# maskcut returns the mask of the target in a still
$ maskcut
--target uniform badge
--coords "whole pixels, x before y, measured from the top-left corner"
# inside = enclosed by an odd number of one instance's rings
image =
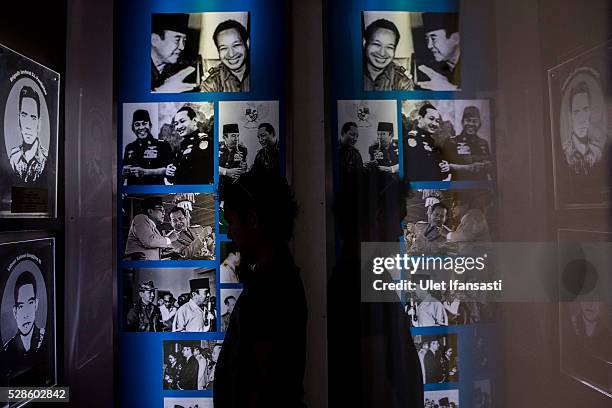
[[[201,150],[205,150],[208,146],[208,141],[202,141],[199,143],[199,147]]]
[[[457,154],[462,155],[471,155],[471,151],[470,147],[467,143],[463,142],[459,142],[457,145]]]
[[[150,146],[144,151],[143,158],[148,159],[156,159],[158,156],[158,152],[156,146]]]
[[[417,141],[413,138],[409,138],[408,141],[408,145],[411,147],[416,147],[417,145]]]
[[[429,142],[423,142],[423,146],[425,150],[432,152],[433,151],[432,147],[427,143]]]

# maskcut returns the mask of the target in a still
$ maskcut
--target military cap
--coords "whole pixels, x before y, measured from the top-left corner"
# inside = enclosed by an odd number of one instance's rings
[[[143,109],[139,109],[135,111],[134,110],[132,122],[133,123],[137,121],[147,121],[151,124],[150,116],[148,111]]]
[[[152,15],[152,33],[160,33],[165,30],[174,31],[180,33],[186,34],[188,30],[188,25],[189,15],[181,13],[160,13]]]
[[[389,122],[379,122],[378,125],[377,131],[393,132],[393,124]]]
[[[447,35],[458,32],[458,13],[423,13],[422,17],[426,33],[439,30],[446,30]]]
[[[153,209],[158,206],[163,206],[163,202],[161,197],[146,197],[143,201],[141,205],[142,209],[145,211],[150,210],[148,209]]]
[[[439,400],[439,404],[442,406],[448,406],[449,404],[449,399],[446,397],[444,397]]]
[[[238,124],[233,123],[231,124],[227,124],[223,125],[223,134],[238,133],[239,133],[239,129]]]
[[[149,291],[158,289],[155,286],[153,281],[149,280],[150,281],[145,281],[140,283],[139,287],[139,291]]]
[[[208,289],[209,287],[209,279],[207,278],[200,278],[196,279],[192,279],[189,281],[190,287],[190,291],[193,292],[197,291],[199,289]]]
[[[480,114],[479,109],[475,106],[468,106],[464,109],[462,119],[463,120],[467,119],[465,118],[470,118],[472,117],[480,119]]]

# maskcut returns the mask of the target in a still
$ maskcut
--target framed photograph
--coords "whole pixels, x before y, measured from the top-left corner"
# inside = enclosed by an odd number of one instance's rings
[[[206,92],[250,92],[250,55],[249,12],[209,12],[207,13],[160,13],[152,14],[151,21],[151,93]]]
[[[222,288],[220,292],[221,302],[221,331],[226,332],[229,325],[231,315],[233,311],[235,305],[243,289],[224,289]]]
[[[612,327],[612,300],[609,295],[612,284],[608,276],[610,261],[610,242],[612,242],[612,233],[581,230],[560,229],[558,232],[560,280],[559,284],[561,300],[559,305],[560,359],[562,372],[588,387],[608,397],[612,398]]]
[[[2,342],[2,357],[0,361],[0,372],[3,387],[16,386],[50,387],[57,384],[55,276],[55,244],[53,238],[0,244],[0,256],[1,262],[0,283],[2,290],[2,301],[0,311],[0,335]]]
[[[233,241],[224,241],[220,243],[220,283],[225,284],[236,284],[240,283],[239,275],[240,269],[240,263],[241,255]]]
[[[459,408],[459,390],[455,389],[450,389],[452,390],[425,391],[424,396],[425,399],[424,404],[424,408]],[[484,405],[475,405],[474,408],[490,408],[490,406]]]
[[[214,180],[214,162],[215,158],[214,133],[214,108],[212,102],[165,102],[161,103],[123,103],[123,119],[122,136],[123,144],[122,171],[122,182],[123,186],[140,185],[193,185],[212,184]]]
[[[4,149],[0,149],[0,217],[9,218],[56,218],[59,100],[60,78],[59,74],[12,50],[0,45],[0,113],[0,135],[3,141]]]
[[[338,111],[339,169],[341,178],[351,177],[360,173],[365,169],[384,172],[395,176],[399,175],[399,152],[397,110],[397,102],[393,100],[339,100],[337,107]]]
[[[195,398],[194,397],[188,398],[176,398],[164,398],[164,408],[213,408],[213,398]]]
[[[149,332],[215,332],[219,330],[216,293],[217,281],[215,268],[139,268],[124,270],[123,302],[124,331]]]
[[[612,62],[612,42],[608,42],[570,59],[550,69],[548,75],[555,204],[556,209],[608,208],[610,204],[610,151],[612,147],[612,104],[610,93],[609,67]]]
[[[460,358],[458,355],[457,334],[447,334],[415,335],[413,337],[421,365],[424,384],[446,383],[459,381],[459,367],[458,363]]]
[[[402,132],[404,175],[408,181],[437,181],[441,180],[479,182],[492,182],[495,177],[492,146],[492,118],[488,100],[403,100],[402,105]]]
[[[216,364],[220,353],[223,341],[221,340],[163,340],[163,390],[212,390]]]
[[[129,261],[192,260],[215,260],[216,254],[215,209],[215,198],[213,193],[176,193],[166,194],[123,195],[123,214],[124,260]]]
[[[457,91],[461,86],[461,54],[458,13],[424,13],[397,11],[362,11],[363,85],[365,91],[407,91],[412,90]]]

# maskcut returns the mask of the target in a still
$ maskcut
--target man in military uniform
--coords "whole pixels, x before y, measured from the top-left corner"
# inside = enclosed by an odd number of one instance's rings
[[[250,171],[255,173],[279,175],[279,148],[278,137],[273,126],[269,123],[261,123],[258,127],[257,137],[261,147],[257,152],[252,166]]]
[[[23,86],[19,93],[19,115],[18,120],[22,143],[12,148],[9,155],[10,164],[13,171],[20,181],[26,183],[32,183],[42,178],[43,176],[48,155],[48,151],[41,145],[39,134],[41,126],[40,119],[40,98],[38,93],[32,88],[28,86]]]
[[[152,15],[151,52],[151,92],[158,92],[174,93],[192,91],[196,89],[196,83],[185,83],[184,80],[195,71],[195,67],[186,64],[181,58],[186,45],[189,15],[185,14],[162,13]]]
[[[442,148],[442,155],[449,163],[452,179],[461,181],[468,180],[492,180],[491,169],[491,161],[489,145],[486,140],[478,136],[478,132],[482,124],[479,109],[475,106],[467,106],[464,110],[462,118],[462,131],[458,136],[447,138]]]
[[[209,136],[205,133],[199,131],[196,112],[190,106],[183,106],[176,114],[173,121],[176,131],[182,139],[177,154],[174,184],[209,184],[213,183],[214,175],[213,167],[214,163],[214,147]]]
[[[189,280],[191,294],[189,301],[181,306],[177,312],[173,331],[182,332],[208,332],[212,330],[215,318],[214,311],[211,300],[209,282],[209,278],[198,278]]]
[[[440,202],[431,205],[428,214],[428,221],[418,221],[414,226],[414,239],[409,251],[410,254],[419,255],[423,254],[428,255],[435,255],[444,254],[448,248],[447,243],[447,236],[451,230],[445,224],[447,218],[448,210],[446,206]]]
[[[45,386],[44,382],[46,374],[45,366],[46,352],[45,329],[37,327],[35,320],[39,305],[39,300],[37,296],[37,285],[35,276],[29,271],[23,271],[17,278],[13,292],[14,296],[13,315],[16,321],[17,333],[4,345],[2,358],[6,377],[10,385]]]
[[[359,176],[364,169],[364,163],[360,152],[355,146],[359,137],[358,125],[354,122],[347,122],[341,127],[339,154],[339,167],[342,178],[353,176]]]
[[[249,58],[248,39],[248,32],[242,24],[234,20],[226,20],[219,24],[216,28],[213,34],[213,39],[218,51],[221,64],[217,65],[209,70],[209,75],[203,82],[201,86],[201,92],[248,92],[250,87],[250,78],[248,62]]]
[[[400,39],[400,35],[399,31],[394,23],[385,19],[378,19],[371,23],[366,29],[364,35],[364,91],[373,91],[408,90],[413,89],[414,84],[411,78],[405,74],[405,68],[397,64],[393,61],[395,54],[397,45]]]
[[[171,162],[173,158],[172,148],[167,141],[155,139],[151,133],[151,123],[149,112],[143,109],[134,111],[131,128],[137,139],[130,143],[125,147],[123,159],[123,176],[128,185],[163,185],[165,176],[170,177],[174,176],[176,168]]]
[[[440,149],[436,146],[432,135],[439,129],[441,121],[441,115],[433,105],[429,104],[425,104],[419,109],[417,123],[417,129],[409,131],[403,139],[404,146],[404,167],[407,181],[431,181],[450,180],[450,167],[448,163],[442,159]]]
[[[149,332],[159,332],[163,331],[162,317],[160,310],[154,301],[156,289],[152,280],[140,283],[138,292],[139,298],[132,308],[128,312],[126,319],[126,331]]]
[[[399,170],[399,157],[398,152],[399,150],[397,142],[393,140],[393,124],[389,122],[379,122],[377,129],[377,140],[371,145],[370,145],[368,150],[371,162],[375,164],[380,171],[391,173],[397,173]]]
[[[227,311],[220,317],[222,317],[221,324],[223,333],[227,330],[232,312],[236,303],[236,299],[234,296],[230,295],[231,296],[227,296],[224,300],[224,304],[225,304],[227,308]]]
[[[430,79],[426,81],[418,81],[417,86],[423,89],[439,91],[449,91],[458,90],[460,86],[460,37],[458,25],[458,17],[457,13],[423,13],[423,20],[427,47],[432,54],[434,60],[431,63],[418,66],[418,70]],[[418,77],[422,74],[417,73]]]
[[[209,244],[214,243],[213,229],[209,226],[203,227],[199,225],[190,225],[189,217],[187,215],[187,211],[183,208],[176,206],[169,212],[170,221],[174,230],[178,235],[178,239],[172,243],[172,250],[182,259],[214,259],[214,244],[209,249]]]
[[[247,149],[244,145],[240,143],[239,136],[239,129],[238,124],[233,123],[223,125],[222,134],[223,139],[219,146],[219,171],[221,182],[225,182],[237,179],[242,174],[246,171],[247,165]]]

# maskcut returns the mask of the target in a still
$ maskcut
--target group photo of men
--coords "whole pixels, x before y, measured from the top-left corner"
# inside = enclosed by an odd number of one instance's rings
[[[152,15],[151,22],[151,92],[156,93],[206,92],[248,92],[250,88],[250,55],[249,12],[211,12],[209,13],[157,13]]]
[[[222,345],[222,340],[171,340],[163,342],[163,390],[211,390],[213,385],[214,375],[216,366]]]
[[[493,180],[495,172],[492,156],[491,118],[488,101],[482,100],[404,100],[402,104],[402,131],[404,178],[408,181],[474,181],[489,182]]]
[[[414,335],[413,338],[417,351],[423,375],[423,384],[447,383],[459,381],[459,358],[457,344],[457,334],[437,334],[433,335]]]
[[[124,255],[124,260],[132,261],[145,260],[214,260],[216,252],[215,225],[215,198],[213,194],[205,193],[176,193],[172,194],[127,195],[123,196],[123,233],[125,246]]]
[[[212,268],[140,268],[138,269],[124,269],[123,307],[125,319],[124,330],[138,332],[218,332],[218,325],[216,293],[216,270]]]
[[[213,398],[180,398],[164,398],[164,408],[213,408]]]
[[[459,391],[455,389],[453,390],[431,391],[426,391],[425,394],[424,408],[459,408]]]
[[[400,91],[417,90],[450,91],[460,90],[461,84],[461,54],[458,13],[418,13],[391,11],[363,11],[362,17],[363,75],[364,91]]]
[[[167,102],[163,103],[123,104],[123,144],[122,171],[123,185],[179,185],[212,184],[214,180],[214,120],[215,122],[213,104],[209,102],[192,102],[186,103]]]

